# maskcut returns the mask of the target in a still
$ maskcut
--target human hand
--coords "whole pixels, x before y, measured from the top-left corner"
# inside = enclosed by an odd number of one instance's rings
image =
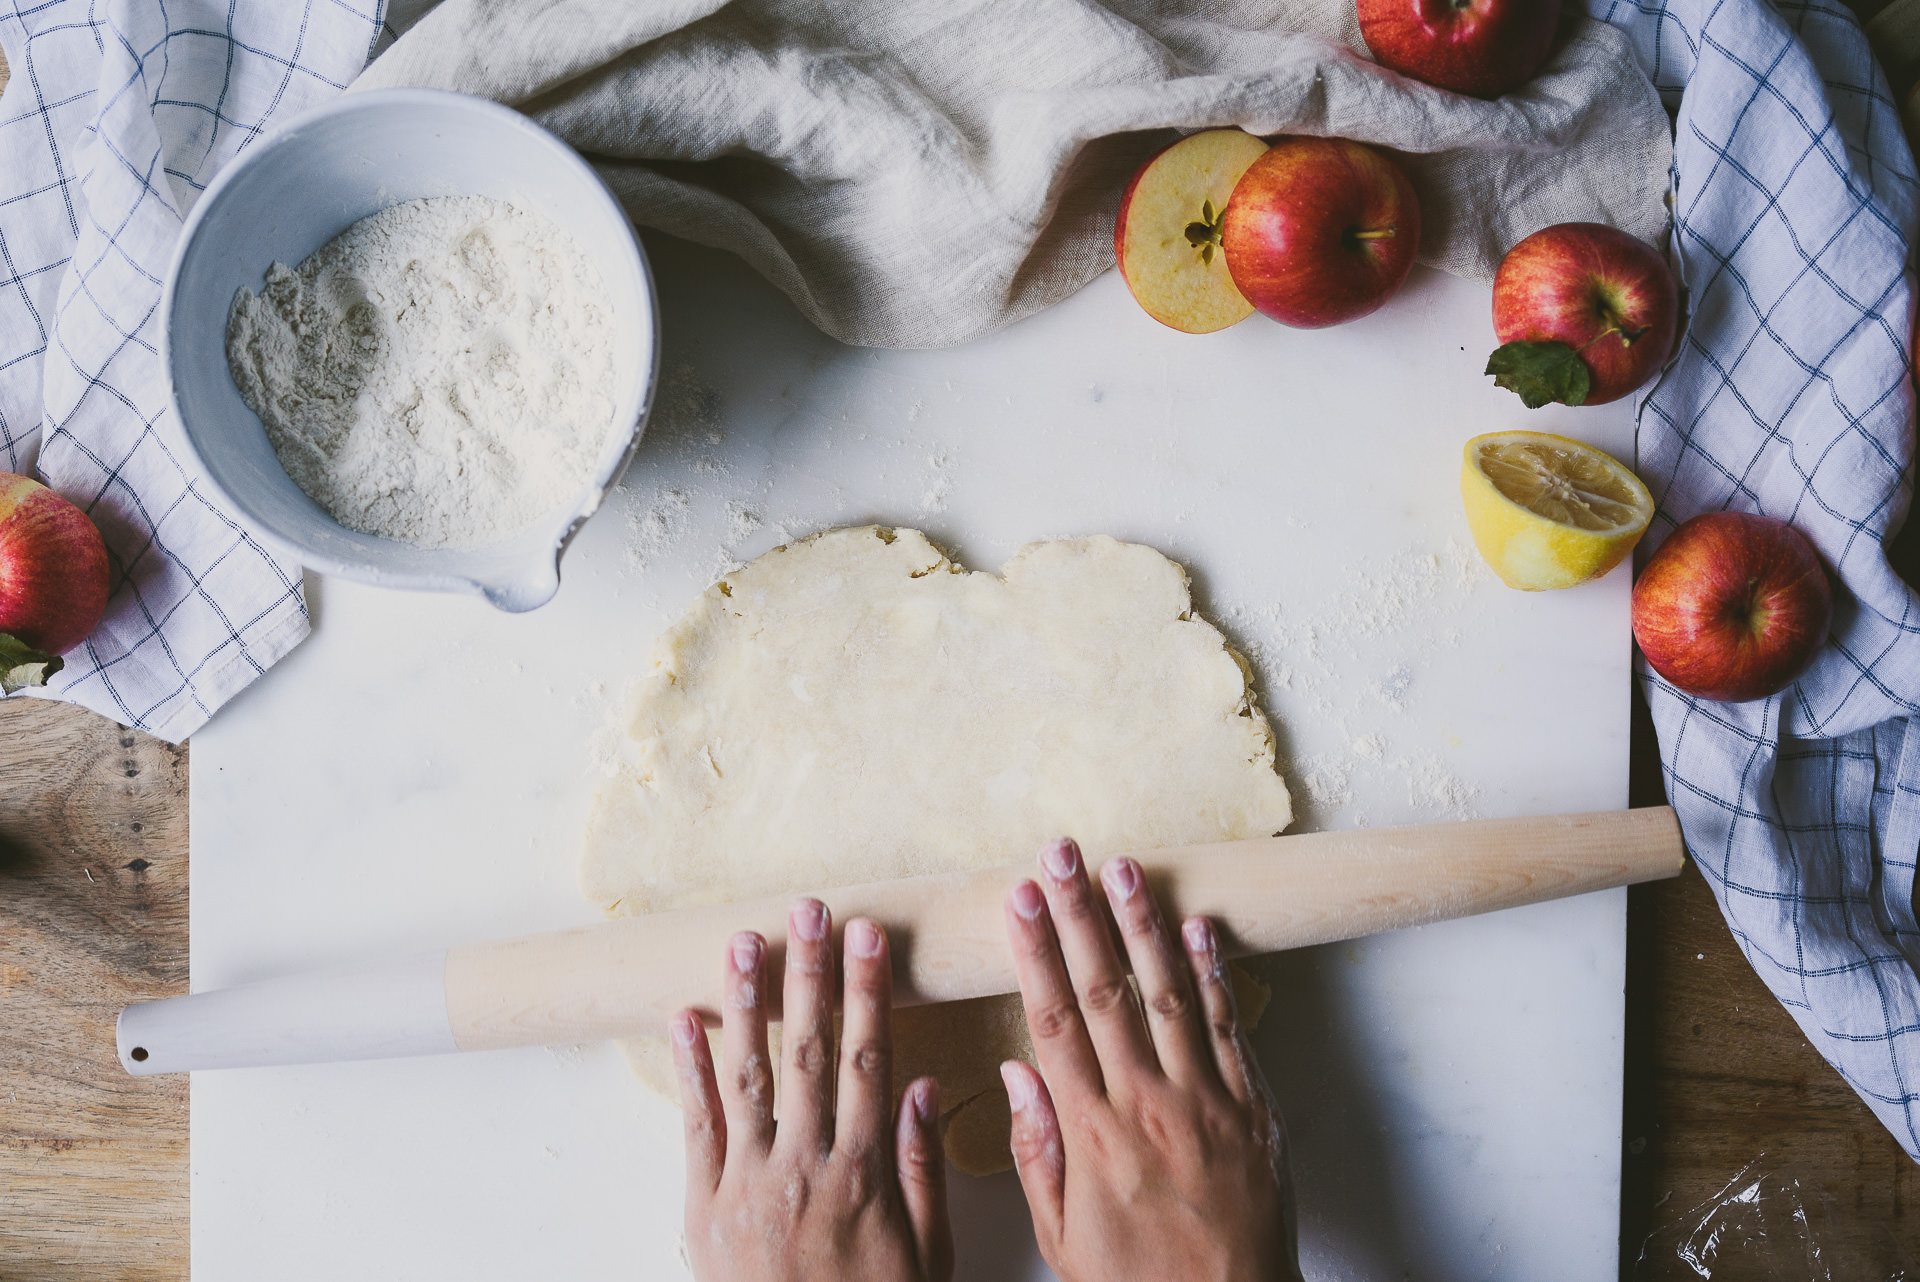
[[[816,900],[800,900],[790,912],[783,1001],[782,1116],[775,1124],[765,1001],[765,939],[751,932],[733,937],[725,963],[721,1085],[699,1017],[682,1010],[669,1025],[685,1118],[688,1177],[686,1228],[688,1255],[696,1278],[708,1282],[947,1282],[954,1271],[935,1080],[925,1077],[908,1085],[891,1126],[891,976],[886,935],[875,923],[855,918],[845,928],[845,991],[836,1088],[834,1019],[835,967],[828,909]]]
[[[1075,842],[1061,838],[1042,851],[1042,885],[1022,880],[1007,896],[1006,920],[1040,1072],[1017,1060],[1001,1066],[1013,1110],[1011,1144],[1042,1254],[1064,1282],[1176,1279],[1188,1282],[1298,1282],[1294,1199],[1281,1121],[1240,1026],[1214,929],[1204,917],[1187,919],[1177,948],[1136,862],[1122,857],[1106,863],[1101,878],[1140,991],[1136,1001]]]

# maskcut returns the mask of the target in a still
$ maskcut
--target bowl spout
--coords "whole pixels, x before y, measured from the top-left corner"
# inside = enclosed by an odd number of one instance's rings
[[[560,585],[557,552],[552,559],[525,567],[516,567],[496,580],[483,582],[475,581],[474,586],[487,601],[498,609],[511,613],[522,613],[542,606],[556,594]]]

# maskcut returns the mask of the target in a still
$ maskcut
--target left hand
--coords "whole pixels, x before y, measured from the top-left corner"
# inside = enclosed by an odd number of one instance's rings
[[[765,939],[750,931],[733,937],[726,958],[721,1082],[698,1016],[686,1010],[669,1026],[685,1115],[688,1180],[686,1215],[687,1250],[696,1278],[710,1282],[949,1282],[954,1258],[946,1201],[936,1082],[924,1077],[906,1087],[896,1119],[891,1116],[891,974],[886,936],[877,924],[857,917],[845,925],[845,988],[836,1085],[833,1015],[836,984],[829,912],[818,900],[804,899],[791,909],[783,997],[782,1117],[775,1123],[767,1031]]]

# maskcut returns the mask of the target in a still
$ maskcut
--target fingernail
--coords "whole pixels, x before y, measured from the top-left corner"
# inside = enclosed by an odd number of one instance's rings
[[[1025,1111],[1032,1106],[1037,1098],[1029,1075],[1010,1061],[1000,1065],[1000,1071],[1012,1110],[1017,1113]]]
[[[674,1042],[682,1048],[688,1048],[693,1045],[699,1033],[699,1023],[696,1017],[683,1011],[673,1019],[671,1027],[671,1035]]]
[[[846,932],[847,947],[851,955],[868,960],[879,955],[882,944],[881,932],[874,924],[862,919],[857,919],[848,925]]]
[[[1187,920],[1182,927],[1183,937],[1188,948],[1195,952],[1210,955],[1214,948],[1213,932],[1209,921],[1205,918],[1195,917]]]
[[[790,911],[790,928],[796,937],[811,942],[819,941],[825,936],[828,924],[828,913],[825,905],[819,901],[808,899],[796,902]]]
[[[1044,869],[1055,881],[1063,881],[1072,877],[1078,869],[1080,852],[1076,843],[1070,838],[1063,837],[1053,840],[1043,849],[1041,860]]]
[[[751,976],[757,972],[764,952],[764,940],[756,934],[744,933],[734,937],[731,946],[731,954],[734,967],[739,974]]]
[[[1134,860],[1122,857],[1108,862],[1102,870],[1102,881],[1112,895],[1119,900],[1130,900],[1138,890],[1141,882],[1140,868]]]
[[[931,1124],[936,1120],[937,1110],[937,1083],[932,1079],[923,1079],[913,1085],[912,1107],[915,1115],[921,1124]]]
[[[1024,919],[1030,921],[1036,919],[1044,906],[1044,899],[1038,887],[1030,880],[1023,879],[1010,891],[1010,899],[1015,912]]]

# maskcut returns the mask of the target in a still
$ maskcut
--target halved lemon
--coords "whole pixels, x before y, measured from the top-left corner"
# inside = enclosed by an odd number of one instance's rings
[[[1466,443],[1460,482],[1465,513],[1475,543],[1485,560],[1509,587],[1532,591],[1569,587],[1606,573],[1626,557],[1643,534],[1655,509],[1649,492],[1629,468],[1601,450],[1569,438],[1533,431],[1510,431],[1475,436]]]

